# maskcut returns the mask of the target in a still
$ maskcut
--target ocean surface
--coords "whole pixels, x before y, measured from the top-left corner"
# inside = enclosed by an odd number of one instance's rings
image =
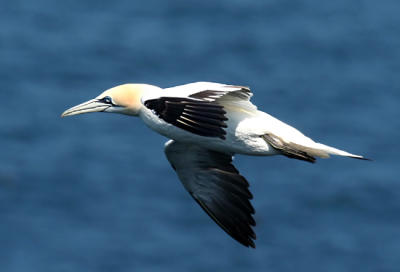
[[[1,272],[116,271],[276,271],[379,272],[400,271],[400,181],[399,177],[400,127],[400,2],[396,0],[325,1],[293,0],[240,1],[236,0],[206,1],[96,1],[92,0],[50,1],[6,1],[1,2],[0,13],[0,268]],[[61,119],[60,115],[65,109],[94,97],[105,89],[127,82],[147,83],[167,87],[196,81],[211,81],[250,86],[254,94],[252,101],[261,109],[299,129],[317,141],[372,158],[371,162],[335,157],[312,164],[283,157],[235,157],[235,165],[250,182],[254,198],[257,240],[255,250],[243,247],[228,236],[205,214],[184,189],[163,153],[164,138],[149,130],[140,120],[127,116],[97,113]]]

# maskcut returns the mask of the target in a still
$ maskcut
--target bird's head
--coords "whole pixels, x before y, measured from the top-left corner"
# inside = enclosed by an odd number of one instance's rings
[[[95,98],[83,103],[73,107],[67,110],[62,113],[62,117],[80,114],[94,112],[106,112],[117,113],[136,116],[138,115],[141,108],[142,107],[141,98],[144,92],[149,89],[156,88],[158,87],[145,84],[124,84],[112,88],[105,91]]]

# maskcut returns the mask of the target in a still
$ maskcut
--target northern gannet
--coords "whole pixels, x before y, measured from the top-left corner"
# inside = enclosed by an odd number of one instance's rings
[[[248,87],[207,82],[198,82],[164,89],[156,86],[144,84],[127,84],[114,87],[105,91],[95,98],[71,108],[62,113],[62,117],[93,112],[105,112],[125,114],[140,117],[147,126],[170,139],[165,145],[166,156],[185,188],[206,213],[229,235],[245,246],[254,248],[256,236],[251,227],[256,224],[253,218],[254,210],[249,200],[253,198],[247,181],[232,164],[234,154],[256,155],[266,156],[279,154],[292,158],[314,163],[317,157],[326,158],[331,154],[359,159],[367,159],[362,156],[349,153],[314,141],[294,128],[264,112],[258,110],[250,101],[252,93]]]

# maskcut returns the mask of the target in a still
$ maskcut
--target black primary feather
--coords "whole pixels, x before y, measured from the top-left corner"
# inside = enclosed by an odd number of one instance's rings
[[[208,137],[217,137],[225,140],[226,131],[223,129],[227,127],[225,122],[227,119],[225,115],[226,113],[222,106],[214,102],[200,101],[186,98],[166,97],[160,97],[162,98],[148,100],[144,102],[145,106],[153,111],[155,114],[166,122],[185,130],[198,135]]]

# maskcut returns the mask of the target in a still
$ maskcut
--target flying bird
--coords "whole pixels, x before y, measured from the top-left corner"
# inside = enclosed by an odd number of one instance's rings
[[[359,159],[367,159],[362,156],[349,153],[314,141],[291,126],[258,109],[250,100],[252,93],[248,87],[208,82],[197,82],[164,89],[149,84],[125,84],[108,89],[95,98],[71,108],[62,113],[62,117],[93,112],[117,113],[140,117],[148,127],[170,139],[165,145],[166,156],[185,188],[206,213],[230,236],[245,246],[254,248],[256,236],[252,228],[256,223],[253,217],[255,211],[250,202],[252,198],[248,182],[239,172],[232,163],[233,155],[240,154],[259,156],[282,155],[292,158],[314,163],[317,157],[328,158],[330,154]]]

